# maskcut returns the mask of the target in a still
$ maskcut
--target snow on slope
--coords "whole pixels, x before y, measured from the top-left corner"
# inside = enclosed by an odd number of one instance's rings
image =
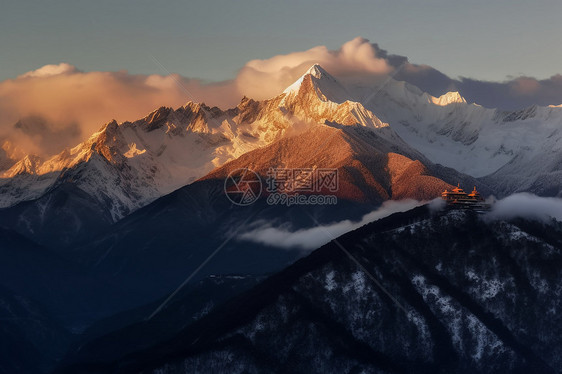
[[[562,106],[539,107],[535,106],[523,110],[510,112],[487,108],[469,103],[457,92],[448,92],[439,97],[434,97],[407,83],[388,78],[384,83],[374,87],[355,84],[343,86],[317,65],[309,69],[310,79],[321,82],[314,85],[322,88],[322,94],[317,95],[324,105],[343,103],[356,106],[376,117],[382,123],[386,124],[413,148],[417,150],[431,161],[475,177],[486,177],[482,180],[501,195],[524,191],[528,191],[542,195],[562,196]],[[302,78],[285,91],[292,94],[304,83]]]
[[[461,172],[477,177],[482,177],[493,173],[514,160],[518,160],[518,166],[535,159],[534,165],[540,165],[554,153],[560,154],[562,147],[562,107],[531,107],[521,111],[507,112],[482,107],[476,104],[469,104],[456,92],[450,92],[437,98],[422,92],[417,87],[390,79],[385,86],[367,89],[358,87],[348,89],[355,97],[384,121],[389,123],[396,132],[407,142],[434,162],[454,168]]]
[[[190,182],[229,158],[214,155],[215,148],[229,140],[219,134],[213,134],[197,127],[198,121],[182,124],[179,115],[196,116],[208,110],[196,104],[189,103],[175,112],[168,108],[161,108],[151,113],[146,117],[133,123],[126,122],[119,125],[114,121],[103,126],[101,130],[84,142],[69,150],[64,151],[41,164],[36,164],[31,167],[29,160],[24,159],[2,174],[0,205],[6,207],[22,201],[37,198],[64,181],[72,181],[89,194],[112,205],[112,217],[116,219],[166,193]]]
[[[417,150],[431,161],[475,177],[487,177],[483,179],[501,195],[524,191],[529,191],[543,195],[562,195],[562,106],[539,107],[535,106],[523,110],[510,112],[496,110],[469,103],[457,92],[449,92],[439,97],[434,97],[407,83],[390,78],[378,86],[348,85],[344,87],[319,66],[315,65],[308,72],[317,87],[323,87],[318,97],[324,106],[342,103],[354,106],[374,116],[382,123],[386,124],[412,147]],[[291,96],[303,83],[303,77],[285,91]]]

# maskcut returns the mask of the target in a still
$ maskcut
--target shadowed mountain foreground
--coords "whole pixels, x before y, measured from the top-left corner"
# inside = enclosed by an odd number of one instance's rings
[[[376,373],[399,372],[429,373],[556,372],[562,370],[561,347],[558,343],[562,322],[556,312],[561,306],[560,294],[562,255],[562,226],[554,221],[549,224],[530,221],[486,221],[472,212],[451,211],[444,213],[433,213],[425,206],[366,225],[333,241],[252,289],[228,302],[197,322],[177,332],[174,338],[138,352],[108,360],[99,353],[109,349],[94,342],[68,358],[59,373],[187,373],[199,371],[242,373],[276,372],[347,373],[366,371]]]

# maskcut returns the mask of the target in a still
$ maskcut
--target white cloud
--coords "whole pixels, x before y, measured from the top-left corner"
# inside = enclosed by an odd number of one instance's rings
[[[488,218],[495,219],[527,218],[540,219],[545,219],[554,218],[559,221],[562,221],[562,198],[556,198],[541,197],[527,193],[517,193],[498,201],[493,205],[493,209],[487,216]]]
[[[386,217],[397,212],[404,212],[426,203],[413,200],[407,200],[395,201],[391,200],[385,202],[379,209],[367,214],[358,222],[345,220],[326,225],[293,231],[284,226],[274,227],[266,223],[258,223],[256,227],[250,228],[238,236],[238,240],[245,240],[285,249],[292,249],[313,250],[350,231],[358,228],[366,224]],[[554,218],[562,222],[562,198],[547,198],[525,193],[518,193],[496,202],[490,212],[484,218],[493,220],[517,218],[541,219],[546,220]],[[429,202],[429,208],[434,211],[443,209],[445,205],[444,201],[439,198]]]
[[[280,55],[264,60],[253,60],[248,62],[240,71],[236,79],[236,83],[240,92],[245,95],[257,99],[266,99],[281,93],[284,89],[293,83],[315,63],[319,64],[333,75],[342,78],[361,75],[364,79],[370,76],[378,76],[389,73],[394,69],[383,56],[379,56],[380,52],[377,46],[371,43],[366,39],[359,37],[345,43],[337,50],[330,50],[324,46],[318,46],[306,51],[289,53],[285,55]]]
[[[71,65],[63,63],[56,65],[48,65],[25,74],[15,79],[0,82],[0,140],[9,140],[18,147],[23,148],[26,153],[34,153],[45,157],[61,151],[66,147],[72,147],[99,129],[103,124],[115,119],[119,122],[139,119],[160,106],[178,107],[191,100],[221,105],[231,104],[235,95],[232,83],[205,85],[196,80],[184,78],[177,75],[132,75],[125,71],[113,72],[82,72]],[[30,126],[25,133],[13,125],[24,118],[28,123],[30,118],[35,122],[42,122],[41,132],[33,132]],[[66,131],[77,136],[60,136]],[[47,142],[51,147],[40,147]]]
[[[42,77],[46,77],[63,74],[67,74],[74,73],[78,71],[75,66],[62,62],[64,63],[46,65],[42,67],[32,71],[30,71],[19,76],[18,78]]]
[[[246,240],[281,248],[310,250],[315,249],[348,232],[369,223],[388,216],[394,213],[407,211],[425,203],[409,199],[397,201],[392,200],[384,202],[380,208],[365,215],[359,222],[355,222],[348,220],[337,222],[327,225],[292,231],[286,228],[280,227],[273,227],[267,224],[264,224],[238,235],[238,240]]]

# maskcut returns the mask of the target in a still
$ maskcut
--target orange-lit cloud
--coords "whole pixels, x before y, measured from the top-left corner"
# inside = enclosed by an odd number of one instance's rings
[[[516,79],[512,82],[511,87],[514,93],[520,95],[534,95],[540,90],[541,86],[538,80],[532,78],[526,77],[521,77]]]
[[[208,101],[218,105],[229,105],[233,102],[233,84],[229,82],[223,84],[205,85],[196,80],[191,80],[175,75],[162,76],[158,75],[131,75],[124,71],[116,72],[81,72],[71,65],[62,63],[58,65],[48,65],[36,70],[22,75],[15,79],[0,82],[0,138],[8,138],[30,153],[34,153],[46,156],[75,144],[97,130],[105,123],[113,119],[121,121],[138,119],[161,105],[176,107],[183,105],[189,100]],[[23,119],[26,126],[13,126],[19,121]],[[66,136],[53,136],[64,132]]]
[[[125,71],[113,72],[83,72],[68,63],[48,65],[21,75],[15,79],[0,82],[0,140],[7,137],[15,141],[28,152],[44,156],[74,145],[114,118],[119,122],[138,119],[161,105],[177,107],[191,100],[226,108],[235,106],[244,95],[257,99],[270,98],[280,93],[315,63],[319,63],[335,75],[345,76],[352,74],[385,74],[393,69],[385,60],[377,55],[377,49],[365,39],[356,38],[334,51],[322,46],[305,51],[276,56],[266,60],[252,60],[245,65],[234,80],[211,84],[204,84],[196,79],[189,79],[176,74],[164,75],[133,75]],[[21,119],[26,119],[25,132],[21,128],[14,128],[14,124]],[[59,136],[66,131],[66,136]]]
[[[67,63],[62,63],[58,64],[50,64],[29,72],[23,74],[18,77],[19,78],[42,77],[46,77],[64,74],[72,73],[76,73],[78,70],[74,66]]]
[[[296,80],[309,68],[315,63],[319,64],[333,75],[342,78],[347,78],[360,75],[364,79],[370,76],[378,76],[392,72],[394,69],[384,57],[379,56],[379,48],[366,39],[358,37],[344,44],[337,50],[330,50],[324,46],[319,46],[303,52],[296,52],[277,56],[264,60],[253,60],[248,62],[240,71],[236,79],[238,90],[245,95],[257,99],[264,99],[279,94]]]
[[[191,100],[217,106],[224,109],[235,106],[244,95],[256,99],[270,98],[280,93],[302,75],[311,65],[318,63],[333,75],[344,82],[358,81],[364,84],[369,84],[389,74],[400,80],[405,80],[436,96],[451,90],[457,90],[470,102],[475,102],[488,107],[499,107],[505,109],[515,109],[534,104],[545,105],[562,103],[562,76],[558,75],[545,80],[521,77],[504,82],[487,82],[468,78],[452,79],[430,66],[411,64],[405,56],[392,55],[364,38],[355,38],[333,51],[322,45],[304,51],[275,56],[264,60],[252,60],[245,64],[233,80],[209,84],[175,74],[165,75],[134,75],[125,71],[111,72],[83,72],[68,63],[47,65],[13,79],[0,82],[0,145],[8,137],[26,152],[46,156],[78,143],[112,119],[121,121],[138,119],[160,106],[178,107]],[[23,118],[26,126],[14,127],[16,123]]]

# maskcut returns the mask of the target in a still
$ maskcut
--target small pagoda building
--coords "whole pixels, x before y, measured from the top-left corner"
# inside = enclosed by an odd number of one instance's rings
[[[483,202],[484,200],[484,199],[476,189],[476,187],[475,185],[472,191],[468,196],[471,200],[474,200],[478,202]]]
[[[445,190],[442,194],[442,199],[446,201],[447,205],[452,208],[461,208],[472,209],[476,210],[487,209],[488,207],[484,202],[484,200],[481,195],[477,190],[475,186],[471,193],[464,192],[459,183],[456,188],[452,189],[451,191]]]

